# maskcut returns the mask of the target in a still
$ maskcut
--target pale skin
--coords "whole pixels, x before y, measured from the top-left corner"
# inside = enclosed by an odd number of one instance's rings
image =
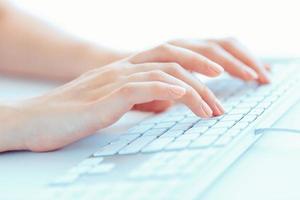
[[[187,40],[183,39],[171,41],[151,49],[136,53],[120,52],[86,43],[65,35],[51,28],[31,17],[5,4],[0,2],[0,73],[6,74],[56,80],[67,82],[61,86],[43,95],[16,103],[6,102],[0,104],[0,152],[16,150],[29,150],[38,152],[56,150],[87,136],[114,123],[126,113],[132,109],[137,109],[143,111],[160,112],[165,110],[175,102],[185,103],[197,116],[205,118],[224,114],[224,109],[213,93],[198,79],[193,76],[190,71],[197,72],[210,77],[216,77],[225,71],[236,77],[246,81],[257,81],[262,84],[269,83],[268,71],[269,67],[263,64],[235,39]]]

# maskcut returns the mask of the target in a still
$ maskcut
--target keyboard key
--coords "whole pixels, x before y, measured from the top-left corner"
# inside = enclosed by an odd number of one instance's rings
[[[191,124],[182,124],[178,123],[170,129],[170,130],[174,131],[172,130],[180,130],[184,131],[188,129],[193,125]]]
[[[118,138],[112,141],[111,143],[119,142],[122,141],[129,143],[136,139],[137,138],[141,136],[140,134],[136,134],[128,135],[124,134],[119,137],[121,138]]]
[[[222,118],[222,121],[233,121],[237,122],[242,118],[243,118],[244,115],[240,114],[236,114],[238,115],[227,115]]]
[[[243,131],[239,129],[230,129],[226,132],[226,136],[235,137],[241,133]]]
[[[146,125],[142,125],[136,126],[128,130],[127,134],[142,134],[148,130],[153,127],[153,124],[148,124]]]
[[[142,152],[146,153],[148,152],[152,152],[164,150],[162,149],[171,142],[173,141],[173,138],[169,138],[171,137],[167,138],[159,138],[153,141],[145,147],[142,150]]]
[[[219,121],[217,119],[214,119],[210,120],[202,120],[193,125],[193,127],[202,127],[203,126],[210,127],[217,123]]]
[[[247,122],[240,122],[236,124],[231,128],[234,129],[243,130],[245,128],[250,124]]]
[[[115,166],[113,163],[104,163],[99,165],[98,165],[94,167],[87,172],[89,174],[101,174],[110,172]]]
[[[228,144],[233,140],[233,137],[230,137],[224,136],[220,138],[213,144],[213,146],[220,147],[226,146]]]
[[[193,127],[187,130],[184,134],[195,134],[196,133],[201,134],[208,130],[209,127],[205,126],[201,126],[197,127]]]
[[[246,122],[250,123],[254,121],[257,117],[257,115],[247,115],[240,121],[242,122]]]
[[[177,140],[173,141],[173,142],[166,146],[165,150],[178,150],[186,148],[190,143],[190,141],[188,140]]]
[[[244,115],[248,113],[251,109],[252,108],[235,108],[229,112],[230,115],[235,114],[243,114]]]
[[[188,117],[184,118],[184,119],[179,122],[181,123],[186,123],[193,124],[200,120],[202,118],[196,117]]]
[[[194,140],[200,136],[200,134],[184,134],[180,136],[175,140],[187,140],[191,141]]]
[[[165,129],[168,128],[166,129],[173,127],[171,126],[175,125],[176,122],[164,122],[156,124],[153,128],[158,129]]]
[[[145,146],[156,138],[156,136],[143,136],[134,141],[130,144],[124,148],[118,153],[120,154],[128,154],[137,153]]]
[[[208,131],[204,133],[204,136],[211,135],[216,135],[217,136],[222,135],[229,129],[227,128],[212,128],[208,130]]]
[[[80,163],[78,165],[79,167],[84,166],[94,166],[100,164],[103,160],[103,158],[101,157],[91,157],[93,158],[89,158],[84,160]]]
[[[166,138],[164,137],[169,137],[173,138],[178,137],[178,136],[183,134],[185,132],[182,130],[168,130],[168,131],[164,133],[159,137]]]
[[[196,140],[192,142],[189,146],[191,148],[205,148],[209,147],[217,140],[219,136],[215,135],[204,135],[200,137]]]
[[[252,115],[260,116],[265,110],[264,108],[263,108],[256,108],[252,110],[247,114]]]
[[[112,143],[105,146],[99,151],[93,154],[95,157],[100,156],[107,156],[116,154],[116,153],[127,145],[128,145],[128,142],[126,141],[117,141],[119,142]]]
[[[155,128],[153,129],[151,129],[147,131],[142,135],[147,136],[157,136],[157,137],[161,135],[168,130],[166,129],[168,128],[157,128],[157,129]]]
[[[217,123],[211,128],[229,128],[233,126],[236,122],[234,121],[221,121]]]

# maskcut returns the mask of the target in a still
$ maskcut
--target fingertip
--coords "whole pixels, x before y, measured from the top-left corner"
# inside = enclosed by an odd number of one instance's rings
[[[210,75],[216,77],[214,76],[218,76],[220,75],[224,72],[224,68],[220,65],[216,63],[211,63],[210,72],[211,72]]]
[[[245,67],[246,79],[254,80],[259,78],[258,74],[254,70],[249,67]]]
[[[175,98],[179,98],[183,96],[186,92],[186,89],[182,87],[178,86],[170,86],[170,90],[171,96]]]

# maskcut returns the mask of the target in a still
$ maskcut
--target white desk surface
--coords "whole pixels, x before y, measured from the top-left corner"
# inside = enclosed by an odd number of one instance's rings
[[[215,185],[207,192],[205,199],[211,200],[226,199],[230,200],[277,199],[300,199],[299,185],[300,175],[299,171],[300,167],[300,136],[288,134],[274,134],[266,135],[219,179]],[[118,123],[111,127],[58,151],[45,153],[17,152],[2,153],[0,156],[0,199],[24,199],[24,196],[33,197],[36,192],[45,184],[54,177],[64,173],[65,171],[97,150],[100,146],[119,133],[133,125],[143,118],[150,114],[131,112],[121,119]],[[42,93],[57,85],[52,84],[0,77],[0,99],[18,99]],[[281,119],[277,126],[300,128],[299,122],[300,104],[293,108],[287,116]]]

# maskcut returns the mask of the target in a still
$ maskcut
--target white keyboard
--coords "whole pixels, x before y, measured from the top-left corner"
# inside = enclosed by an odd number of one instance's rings
[[[47,187],[52,199],[137,199],[192,199],[204,192],[207,187],[231,164],[261,136],[254,136],[253,131],[259,123],[264,122],[263,126],[270,126],[292,105],[291,94],[299,93],[299,62],[284,62],[284,65],[280,63],[273,67],[272,78],[272,84],[261,86],[255,83],[247,83],[227,77],[207,84],[219,98],[225,107],[226,113],[222,116],[209,119],[202,119],[196,116],[185,106],[179,105],[164,113],[143,121],[123,134],[117,139],[102,147],[90,157],[57,179]],[[279,105],[286,106],[281,109]]]

